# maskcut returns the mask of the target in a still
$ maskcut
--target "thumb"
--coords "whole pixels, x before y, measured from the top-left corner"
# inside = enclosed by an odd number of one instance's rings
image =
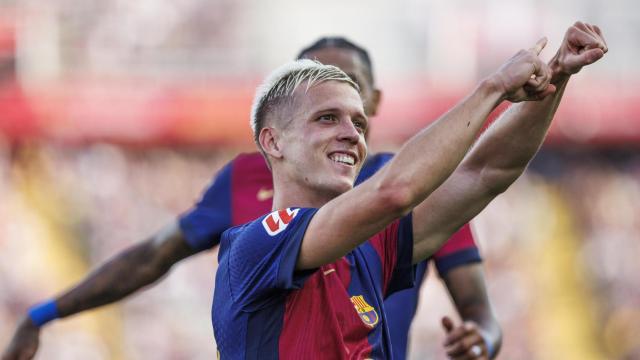
[[[574,55],[567,59],[567,62],[570,68],[575,68],[579,69],[583,66],[591,64],[595,62],[604,56],[603,50],[599,48],[594,48],[583,51],[582,53]]]
[[[442,325],[446,332],[449,333],[454,329],[454,324],[452,320],[447,316],[443,316],[441,320]]]
[[[604,56],[604,52],[602,49],[598,48],[594,48],[587,50],[580,54],[580,57],[582,57],[585,65],[591,64],[595,62]]]

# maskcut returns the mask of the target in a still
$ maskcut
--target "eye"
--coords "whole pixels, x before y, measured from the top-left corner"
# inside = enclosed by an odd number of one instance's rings
[[[335,122],[337,121],[337,117],[333,114],[329,113],[331,114],[324,114],[318,117],[317,121],[328,122]]]
[[[359,119],[355,119],[354,121],[353,119],[353,123],[356,128],[362,132],[366,131],[367,125],[366,121]]]

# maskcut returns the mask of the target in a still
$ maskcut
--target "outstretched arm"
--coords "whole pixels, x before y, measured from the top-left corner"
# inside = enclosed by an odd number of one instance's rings
[[[520,176],[541,145],[571,75],[576,73],[584,66],[599,60],[608,50],[599,28],[578,22],[569,28],[559,50],[550,63],[553,74],[552,82],[556,87],[555,93],[538,102],[527,102],[514,105],[486,131],[462,162],[450,178],[426,200],[414,209],[414,217],[422,220],[414,222],[414,261],[419,261],[433,254],[450,235],[480,212],[491,200],[504,191]]]
[[[320,208],[309,224],[302,243],[297,263],[297,269],[308,269],[332,262],[344,255],[397,218],[409,212],[444,182],[458,165],[472,144],[490,112],[504,99],[516,101],[541,98],[554,91],[549,84],[551,72],[537,56],[547,41],[543,38],[533,49],[520,52],[508,61],[495,73],[482,82],[472,93],[434,123],[409,140],[389,163],[374,176],[359,186],[339,196]],[[536,85],[528,91],[523,87],[529,82]]]
[[[169,271],[172,265],[196,252],[187,243],[177,223],[175,221],[149,239],[122,252],[94,271],[74,287],[55,299],[55,307],[58,317],[66,317],[88,309],[115,302],[156,281]],[[26,315],[20,322],[8,347],[3,355],[2,360],[29,359],[35,355],[39,341],[40,324],[36,324],[30,315]]]

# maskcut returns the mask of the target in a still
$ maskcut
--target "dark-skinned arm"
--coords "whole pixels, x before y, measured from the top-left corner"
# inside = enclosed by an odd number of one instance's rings
[[[59,317],[66,317],[87,310],[118,301],[155,282],[168,272],[173,264],[196,253],[187,243],[177,221],[167,226],[150,238],[123,251],[98,268],[72,288],[54,299]],[[34,356],[38,349],[40,327],[33,322],[29,315],[26,315],[19,324],[2,358],[3,360],[30,359]]]
[[[442,276],[458,313],[464,323],[457,327],[453,325],[453,321],[446,316],[442,320],[447,334],[444,345],[447,355],[454,359],[461,358],[468,355],[471,348],[476,344],[479,348],[483,357],[490,358],[495,358],[499,351],[502,340],[502,332],[499,324],[494,314],[487,294],[482,263],[464,264],[452,269]]]

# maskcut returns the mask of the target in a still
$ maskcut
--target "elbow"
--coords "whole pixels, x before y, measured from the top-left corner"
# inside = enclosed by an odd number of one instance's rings
[[[151,284],[160,278],[168,272],[172,266],[173,263],[167,262],[158,249],[152,241],[148,241],[139,245],[138,248],[133,250],[130,254],[133,267],[131,276],[136,277],[143,286]]]
[[[394,215],[392,217],[401,217],[409,213],[415,205],[414,196],[408,183],[395,181],[393,184],[381,184],[376,187],[376,196],[379,201],[380,206],[384,208],[386,213]]]
[[[480,171],[480,181],[486,193],[494,197],[495,197],[505,192],[519,177],[523,172],[526,167],[503,168],[485,168]]]

